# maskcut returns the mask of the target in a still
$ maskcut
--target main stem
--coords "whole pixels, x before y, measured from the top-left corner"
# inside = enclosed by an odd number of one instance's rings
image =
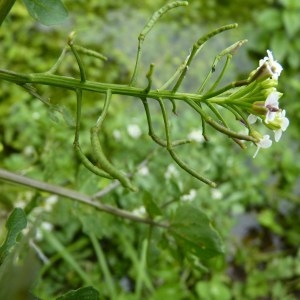
[[[59,87],[71,90],[75,90],[78,89],[96,92],[99,93],[105,94],[109,88],[113,94],[125,95],[130,96],[141,98],[166,99],[170,99],[185,100],[187,96],[190,100],[201,102],[203,96],[195,94],[185,93],[179,93],[166,90],[153,90],[147,91],[143,88],[138,88],[126,85],[115,84],[94,82],[86,80],[85,82],[81,82],[81,80],[70,77],[61,76],[45,73],[22,74],[13,72],[6,70],[0,69],[0,79],[1,79],[21,85],[26,84],[39,84],[52,86]]]

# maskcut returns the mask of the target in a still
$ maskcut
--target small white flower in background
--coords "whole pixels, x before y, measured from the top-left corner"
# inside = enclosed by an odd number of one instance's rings
[[[193,141],[198,142],[200,143],[204,141],[204,136],[203,138],[202,130],[198,129],[194,129],[196,130],[192,130],[188,135],[188,139],[192,140]]]
[[[35,120],[39,120],[41,116],[39,112],[35,111],[32,113],[32,118]]]
[[[146,214],[146,210],[144,206],[140,206],[140,207],[133,210],[132,213],[133,214],[140,217],[144,217]]]
[[[37,228],[36,235],[36,240],[41,240],[43,239],[43,235],[42,230],[52,231],[53,227],[53,224],[52,224],[48,222],[44,222],[39,226],[42,228]]]
[[[275,141],[278,142],[280,139],[283,131],[284,132],[286,130],[289,125],[289,119],[285,116],[287,111],[283,110],[279,112],[278,112],[275,117],[273,123],[274,124],[276,124],[279,128],[275,130],[274,131],[275,135],[274,136]]]
[[[169,164],[165,173],[164,176],[167,179],[169,179],[173,177],[178,177],[178,171],[174,165],[175,164]]]
[[[53,207],[58,200],[58,196],[57,195],[53,195],[49,196],[47,199],[46,197],[44,209],[49,212],[52,211]]]
[[[265,135],[261,138],[260,139],[258,143],[256,143],[257,149],[254,155],[253,154],[253,158],[255,158],[261,148],[267,148],[271,147],[272,143],[272,140],[270,140],[270,136],[269,135]]]
[[[220,190],[215,188],[216,189],[211,189],[211,195],[212,199],[217,200],[218,200],[222,199],[223,195],[223,194]]]
[[[25,147],[23,151],[24,155],[29,156],[33,156],[35,153],[36,152],[34,146],[30,145],[29,145]]]
[[[188,194],[182,195],[181,200],[184,201],[185,201],[189,202],[194,200],[196,196],[196,191],[195,189],[191,189]]]
[[[121,132],[120,131],[115,129],[114,131],[113,129],[113,135],[115,139],[116,140],[120,140],[121,138]]]
[[[263,59],[262,58],[259,62],[259,67],[263,66],[265,64],[267,68],[268,73],[272,76],[272,79],[278,80],[278,78],[280,75],[283,69],[283,67],[275,60],[274,59],[272,52],[269,50],[267,50],[267,52],[268,56]]]
[[[145,176],[149,175],[149,168],[146,166],[142,166],[142,167],[138,169],[138,174],[142,176]]]
[[[138,139],[141,135],[142,134],[141,130],[139,126],[135,124],[129,124],[127,127],[127,131],[130,136],[135,139]]]

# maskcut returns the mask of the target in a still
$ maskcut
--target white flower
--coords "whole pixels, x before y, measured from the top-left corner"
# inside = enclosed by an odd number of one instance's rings
[[[175,164],[169,164],[165,173],[164,176],[167,179],[171,179],[173,176],[173,178],[178,177],[179,174],[178,171],[174,165]]]
[[[142,167],[138,169],[138,174],[142,176],[145,176],[149,175],[149,168],[146,166],[142,166]]]
[[[184,201],[190,202],[190,201],[194,200],[194,199],[196,196],[196,191],[195,189],[191,189],[188,194],[186,194],[182,195],[181,200]]]
[[[202,130],[196,129],[197,130],[192,130],[188,135],[188,139],[192,140],[193,141],[198,142],[200,143],[204,141],[204,136],[203,138]]]
[[[113,129],[113,135],[116,140],[120,140],[121,138],[121,132],[120,131],[115,129],[114,131]]]
[[[211,195],[212,199],[217,200],[218,200],[222,199],[223,195],[223,193],[218,189],[211,189]]]
[[[138,139],[141,135],[142,134],[141,130],[139,126],[135,124],[129,124],[127,127],[127,131],[130,136],[135,139]]]
[[[267,109],[266,117],[265,119],[265,123],[267,124],[272,121],[273,121],[276,115],[276,114],[279,110],[279,101],[278,101],[282,94],[276,91],[270,93],[267,98],[264,105]]]
[[[273,124],[276,124],[279,128],[275,130],[274,131],[275,135],[274,136],[275,141],[278,142],[280,139],[283,131],[284,132],[286,130],[289,125],[289,120],[286,116],[285,118],[286,112],[287,111],[283,110],[279,112],[278,112],[275,117]]]
[[[52,211],[53,207],[57,202],[58,200],[58,196],[56,195],[53,195],[49,196],[47,199],[46,197],[45,205],[44,207],[45,211],[49,212]]]
[[[265,135],[261,138],[260,138],[258,143],[256,143],[257,149],[254,155],[253,154],[253,158],[255,158],[261,148],[269,148],[272,144],[272,140],[270,140],[270,136],[269,135]]]
[[[43,230],[50,231],[52,231],[54,226],[53,225],[52,223],[46,222],[42,222],[39,229],[38,227],[36,231],[36,237],[35,235],[36,240],[40,241],[41,240],[43,239]]]
[[[262,58],[259,62],[259,68],[265,64],[267,68],[268,73],[272,76],[272,79],[278,80],[279,75],[280,77],[281,72],[283,69],[283,67],[275,60],[274,59],[272,52],[269,50],[267,50],[267,52],[268,56],[263,59]]]
[[[279,99],[282,95],[283,94],[275,90],[275,91],[270,92],[265,101],[263,105],[266,108],[266,113],[264,121],[267,124],[271,122],[275,119],[276,114],[280,111],[279,104]],[[261,118],[256,115],[252,114],[250,114],[247,119],[250,124],[254,124],[258,119],[261,120]],[[259,101],[259,104],[257,104],[256,109],[260,108],[261,105],[262,107],[262,105]]]
[[[139,217],[144,217],[146,214],[146,210],[144,206],[141,206],[137,208],[132,211],[132,215],[133,214]]]

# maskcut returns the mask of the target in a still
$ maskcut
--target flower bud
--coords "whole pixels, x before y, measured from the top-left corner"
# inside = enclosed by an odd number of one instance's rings
[[[263,101],[257,101],[252,104],[252,112],[255,114],[261,115],[265,115],[267,112],[267,108],[265,106],[265,102]]]

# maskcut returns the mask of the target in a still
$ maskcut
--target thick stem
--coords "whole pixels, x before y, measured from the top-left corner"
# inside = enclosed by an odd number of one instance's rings
[[[91,206],[99,210],[122,218],[137,222],[156,226],[161,227],[168,228],[169,225],[165,223],[159,223],[147,218],[143,218],[135,215],[128,211],[124,210],[102,203],[98,199],[95,203],[91,197],[73,190],[50,184],[40,181],[28,178],[24,176],[13,173],[3,169],[0,169],[0,179],[6,181],[22,185],[23,186],[30,187],[39,190],[65,197]],[[99,195],[97,198],[100,199]]]

